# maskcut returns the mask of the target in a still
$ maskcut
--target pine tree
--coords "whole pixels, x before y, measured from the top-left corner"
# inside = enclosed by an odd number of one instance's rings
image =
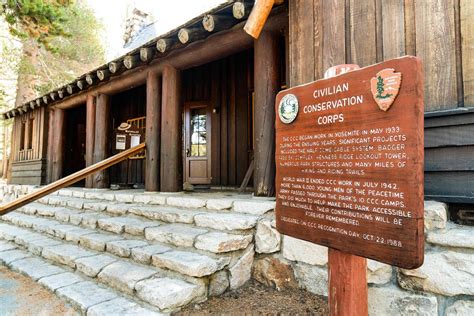
[[[388,98],[392,96],[392,94],[381,95],[384,93],[385,89],[385,85],[382,77],[380,76],[378,76],[377,79],[377,90],[378,94],[375,96],[380,99],[384,99]]]

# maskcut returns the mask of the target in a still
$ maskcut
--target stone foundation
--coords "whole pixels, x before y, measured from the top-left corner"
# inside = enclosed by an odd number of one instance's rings
[[[441,202],[425,201],[425,229],[426,237],[424,266],[414,270],[400,269],[368,259],[367,276],[369,288],[369,315],[474,315],[474,227],[457,225],[448,221],[447,206]],[[231,263],[227,274],[223,271],[213,274],[209,281],[209,295],[221,295],[225,290],[239,288],[251,277],[264,284],[278,289],[301,288],[318,295],[327,296],[327,248],[297,239],[279,234],[275,228],[274,201],[261,201],[257,204],[250,199],[233,200],[220,193],[208,194],[204,197],[191,194],[171,196],[135,192],[77,190],[62,191],[63,196],[69,194],[77,198],[97,198],[122,203],[138,202],[153,205],[166,203],[177,207],[200,208],[206,207],[211,210],[233,210],[241,214],[251,214],[259,218],[253,233],[253,244],[249,244],[245,236],[233,243],[246,243],[245,251]],[[198,215],[194,217],[195,224],[218,229],[247,229],[247,223],[239,220],[239,215],[233,214],[235,221],[229,222],[226,214]],[[7,201],[34,190],[34,186],[16,185],[0,186],[0,199]],[[194,247],[198,247],[202,243],[206,248],[218,253],[220,248],[211,240],[198,240]],[[115,212],[112,203],[109,207],[109,212]],[[96,203],[94,207],[102,207]]]

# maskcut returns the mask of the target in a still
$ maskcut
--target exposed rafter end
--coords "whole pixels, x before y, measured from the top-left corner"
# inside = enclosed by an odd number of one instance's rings
[[[129,55],[124,57],[123,62],[124,66],[128,69],[131,69],[135,67],[139,64],[140,60],[140,56],[138,55]]]
[[[154,56],[155,52],[152,48],[147,47],[145,48],[141,48],[140,51],[140,60],[143,62],[148,62],[152,60]]]
[[[106,79],[110,76],[110,70],[108,69],[102,69],[97,71],[97,76],[100,81],[102,81]]]

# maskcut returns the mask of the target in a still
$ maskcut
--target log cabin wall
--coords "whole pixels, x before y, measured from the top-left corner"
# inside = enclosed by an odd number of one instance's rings
[[[127,120],[146,116],[146,88],[145,84],[140,86],[111,96],[111,116],[109,132],[109,153],[113,154],[113,147],[115,144],[115,140],[113,136],[115,130],[122,122],[126,122]],[[110,184],[123,184],[127,185],[140,184],[144,184],[145,176],[145,159],[130,159],[110,168]],[[143,134],[141,141],[142,142],[146,141]]]
[[[45,107],[35,109],[15,118],[13,123],[11,157],[12,162],[11,169],[11,178],[10,183],[15,184],[28,184],[37,185],[44,184],[46,180],[46,149],[47,143],[46,139],[48,134],[48,111]]]
[[[322,78],[324,72],[327,68],[338,64],[355,63],[362,67],[375,63],[405,55],[416,55],[422,59],[425,75],[425,197],[451,202],[474,202],[474,161],[472,157],[474,153],[474,56],[474,3],[469,0],[393,0],[389,1],[375,0],[299,0],[289,2],[289,85],[294,86]]]
[[[211,167],[212,185],[223,186],[236,186],[241,184],[249,165],[252,153],[252,105],[253,65],[253,50],[247,50],[241,53],[233,55],[228,58],[210,63],[199,67],[189,69],[183,72],[183,102],[191,102],[204,101],[213,109],[211,119],[211,142],[212,146],[211,157]]]

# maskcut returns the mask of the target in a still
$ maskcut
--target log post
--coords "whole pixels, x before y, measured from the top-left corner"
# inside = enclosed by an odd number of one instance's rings
[[[54,122],[54,108],[51,108],[47,110],[49,118],[48,125],[47,150],[47,162],[46,181],[48,184],[52,182],[53,182],[52,169],[53,171],[53,144]]]
[[[109,125],[110,117],[109,119],[110,109],[110,97],[105,94],[98,94],[96,101],[95,131],[94,152],[94,164],[101,161],[108,157],[108,143],[109,139],[108,135],[109,129]],[[93,188],[109,188],[109,179],[108,174],[109,170],[103,170],[93,175]]]
[[[86,108],[86,141],[85,156],[86,168],[94,163],[94,154],[95,132],[95,122],[96,116],[95,99],[94,95],[87,95]],[[85,181],[86,188],[93,188],[93,176],[88,176]]]
[[[367,266],[367,261],[365,258],[346,253],[335,249],[328,248],[328,272],[329,290],[328,288],[329,298],[330,315],[334,316],[343,315],[368,315],[368,294],[366,274]],[[357,64],[344,64],[329,68],[325,73],[324,77],[328,78],[360,68]]]
[[[254,64],[255,108],[254,115],[255,140],[254,157],[255,164],[254,183],[254,196],[274,196],[275,192],[275,110],[274,104],[276,95],[279,91],[280,85],[279,48],[279,39],[277,34],[266,31],[262,33],[259,39],[255,41]]]
[[[174,192],[181,191],[183,183],[182,170],[182,113],[180,71],[168,64],[164,66],[162,76],[162,120],[161,133],[162,137],[161,144],[161,168],[160,172],[161,178],[161,191],[166,192]]]
[[[145,191],[155,192],[160,190],[160,151],[161,117],[161,81],[159,75],[154,73],[149,72],[147,77],[146,90],[147,88],[146,97],[146,161],[145,165],[146,169],[145,178]]]
[[[65,130],[65,110],[56,108],[54,111],[54,120],[52,132],[52,171],[51,182],[58,180],[63,177],[63,169],[65,145],[65,136],[64,138]]]

